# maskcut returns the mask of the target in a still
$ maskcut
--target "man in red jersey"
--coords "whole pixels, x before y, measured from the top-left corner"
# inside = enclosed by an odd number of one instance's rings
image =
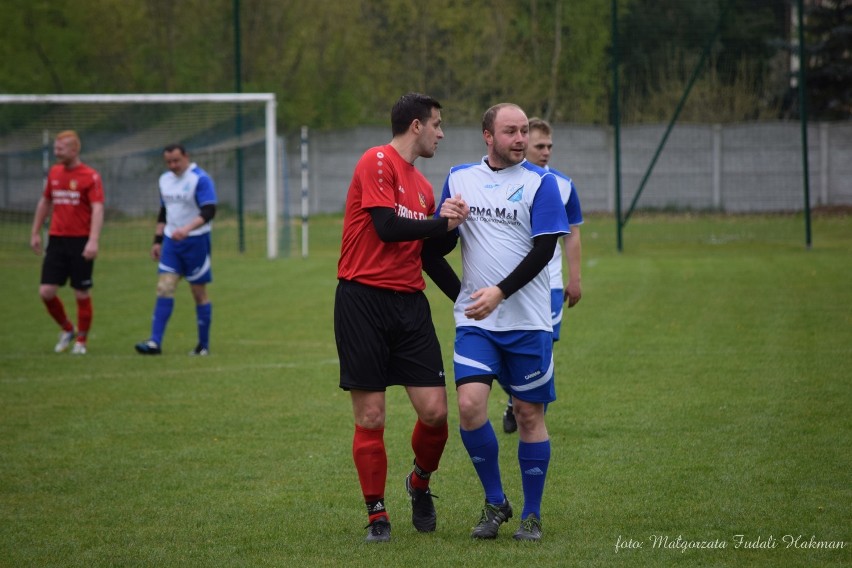
[[[413,524],[417,531],[430,532],[436,529],[436,514],[429,485],[430,476],[437,468],[448,437],[446,388],[442,357],[427,298],[420,257],[424,238],[442,235],[462,224],[470,210],[462,200],[451,199],[441,208],[445,218],[434,218],[435,200],[431,183],[412,165],[418,157],[432,157],[442,137],[440,105],[434,98],[414,92],[401,97],[391,110],[392,142],[367,150],[356,165],[346,200],[334,311],[335,336],[340,363],[340,388],[350,392],[355,422],[353,457],[368,512],[368,542],[382,542],[390,540],[390,523],[384,500],[387,471],[387,456],[383,438],[385,422],[385,390],[390,385],[403,385],[418,417],[411,438],[414,460],[413,471],[405,478],[405,487],[411,499]]]
[[[58,133],[54,142],[54,154],[59,163],[51,167],[43,193],[36,208],[31,235],[31,248],[38,255],[43,253],[41,231],[45,220],[50,214],[49,241],[43,261],[39,294],[49,313],[62,329],[55,349],[57,353],[65,351],[74,343],[71,353],[81,355],[86,353],[86,344],[93,313],[90,292],[94,262],[98,252],[100,233],[103,225],[104,199],[102,181],[98,172],[81,161],[79,157],[81,144],[77,133],[69,130]],[[77,330],[68,318],[62,300],[57,296],[58,288],[70,279],[77,305]]]

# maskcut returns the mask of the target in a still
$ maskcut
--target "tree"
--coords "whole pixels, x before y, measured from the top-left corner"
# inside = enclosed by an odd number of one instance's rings
[[[669,119],[703,58],[703,66],[693,92],[702,92],[706,97],[723,97],[714,104],[686,108],[682,118],[704,121],[733,120],[752,120],[772,113],[773,101],[779,98],[778,88],[770,83],[772,63],[780,52],[774,40],[783,37],[785,20],[783,6],[772,0],[719,0],[713,3],[702,0],[633,0],[622,22],[622,52],[625,100],[624,107],[629,110],[628,119],[657,121]],[[721,117],[717,112],[721,109],[728,109]],[[660,105],[662,93],[667,103]]]
[[[807,59],[807,86],[809,113],[812,118],[826,120],[849,119],[852,115],[852,3],[842,0],[827,0],[813,4],[806,10],[805,29],[805,39]]]

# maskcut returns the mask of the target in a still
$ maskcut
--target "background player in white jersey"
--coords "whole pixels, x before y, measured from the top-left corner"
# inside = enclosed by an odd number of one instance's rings
[[[527,160],[553,173],[556,177],[569,222],[571,232],[562,238],[562,246],[557,246],[552,259],[548,264],[551,287],[551,311],[554,343],[560,339],[561,327],[563,316],[563,305],[566,301],[570,309],[581,300],[581,253],[580,226],[583,222],[580,200],[575,186],[572,180],[560,171],[550,168],[549,163],[553,146],[551,125],[543,119],[532,117],[529,122],[529,142],[526,155]],[[517,430],[517,423],[514,416],[510,393],[503,417],[503,428],[505,433],[511,433]],[[563,251],[568,265],[568,278],[565,284],[563,280]]]
[[[443,188],[442,203],[451,197],[465,201],[471,209],[467,221],[451,233],[460,237],[463,272],[461,283],[437,279],[433,264],[446,260],[441,256],[448,247],[437,249],[440,239],[424,245],[425,256],[424,267],[442,290],[453,299],[456,328],[454,367],[460,418],[460,435],[485,492],[485,506],[471,537],[485,539],[496,538],[499,526],[513,516],[513,510],[504,492],[500,473],[497,438],[487,415],[487,405],[493,379],[512,392],[519,429],[518,461],[521,469],[524,504],[521,523],[513,538],[520,540],[541,539],[541,502],[550,455],[550,443],[545,421],[544,405],[556,399],[553,375],[549,280],[545,267],[552,257],[559,237],[570,230],[555,176],[524,160],[528,139],[528,120],[523,110],[514,104],[503,103],[490,108],[483,116],[483,135],[488,152],[480,163],[452,167]]]
[[[155,304],[150,338],[135,345],[137,353],[148,355],[162,354],[162,341],[166,326],[173,310],[175,289],[179,279],[183,277],[189,282],[192,295],[195,301],[198,331],[198,345],[188,354],[205,357],[209,352],[209,335],[212,316],[212,305],[208,297],[206,286],[212,280],[210,222],[215,217],[217,201],[213,179],[196,164],[191,162],[185,147],[174,143],[165,148],[163,154],[168,170],[160,176],[159,185],[161,203],[151,256],[158,264],[157,298]]]

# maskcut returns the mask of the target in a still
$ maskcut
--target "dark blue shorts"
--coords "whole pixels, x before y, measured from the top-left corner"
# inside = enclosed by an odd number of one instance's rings
[[[210,232],[201,235],[191,236],[179,241],[165,237],[161,251],[161,256],[158,266],[158,273],[174,273],[185,278],[191,284],[205,284],[212,281],[211,253],[211,245]]]
[[[495,377],[506,392],[524,401],[536,403],[548,403],[556,400],[552,348],[552,334],[546,330],[528,331],[520,330],[493,332],[473,326],[457,327],[453,360],[456,385],[468,382],[491,382]]]

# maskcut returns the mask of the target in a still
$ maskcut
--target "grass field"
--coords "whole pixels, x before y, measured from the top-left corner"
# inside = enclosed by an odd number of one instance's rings
[[[400,389],[389,390],[387,503],[394,528],[389,545],[364,545],[366,517],[351,457],[352,419],[348,396],[339,389],[331,318],[341,218],[312,219],[310,257],[273,260],[216,249],[212,356],[200,359],[185,356],[195,342],[194,314],[188,289],[181,285],[161,358],[142,358],[132,344],[147,337],[154,294],[154,267],[144,253],[111,253],[106,239],[95,273],[95,318],[88,356],[54,355],[57,331],[37,297],[40,260],[24,249],[0,250],[3,286],[0,311],[0,566],[666,566],[849,566],[852,559],[852,216],[817,218],[812,251],[801,245],[802,221],[787,217],[655,217],[631,219],[625,253],[615,253],[613,220],[594,216],[584,226],[583,300],[568,316],[556,354],[558,400],[547,413],[553,449],[543,508],[544,540],[536,546],[511,540],[515,518],[495,542],[472,542],[468,535],[479,514],[483,495],[460,441],[454,389],[449,388],[451,435],[439,472],[432,478],[440,523],[434,535],[414,532],[402,481],[411,464],[410,435],[414,414]],[[515,455],[517,438],[498,431],[503,398],[495,391],[490,412],[499,436],[506,494],[520,507],[521,490]],[[447,368],[451,372],[453,330],[449,300],[429,289]],[[66,288],[62,296],[72,314],[76,312]],[[715,549],[685,548],[705,542]],[[797,234],[781,241],[768,235]]]

